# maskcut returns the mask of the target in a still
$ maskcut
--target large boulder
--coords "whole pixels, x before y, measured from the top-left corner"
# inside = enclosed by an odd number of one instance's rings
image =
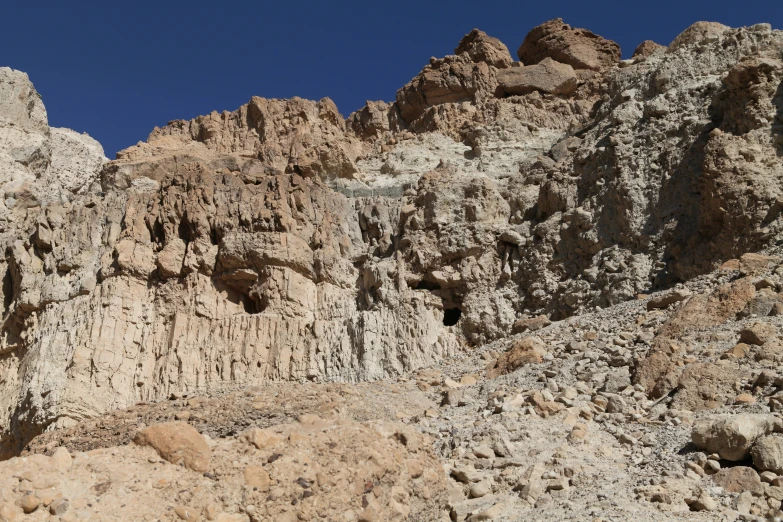
[[[711,40],[716,39],[730,29],[728,26],[715,22],[707,22],[701,21],[693,24],[686,29],[676,37],[668,46],[668,51],[673,52],[683,47]]]
[[[535,91],[551,94],[566,95],[573,93],[577,86],[577,77],[571,65],[560,63],[548,57],[537,64],[528,66],[508,68],[498,72],[498,82],[505,95],[523,95]]]
[[[563,63],[571,65],[574,69],[588,69],[598,71],[607,69],[618,63],[621,57],[620,46],[615,42],[608,40],[585,29],[573,28],[558,18],[536,27],[528,33],[517,52],[519,59],[526,64],[536,64],[548,57]]]
[[[492,379],[505,374],[510,373],[525,365],[541,363],[546,355],[546,346],[540,338],[536,337],[528,337],[515,341],[510,349],[487,366],[487,378]]]
[[[209,470],[211,459],[211,451],[205,439],[195,428],[184,422],[168,422],[153,425],[138,432],[134,439],[135,443],[142,446],[149,446],[156,450],[161,457],[174,464],[181,464],[190,469],[197,472],[205,472]]]
[[[484,62],[498,68],[505,68],[510,66],[513,60],[506,45],[498,39],[487,35],[484,31],[474,29],[464,37],[455,49],[454,54],[459,55],[465,53],[475,62]]]
[[[775,435],[770,435],[759,438],[751,449],[751,454],[755,467],[763,471],[771,471],[779,475],[783,474],[783,437]]]
[[[643,57],[648,57],[656,54],[665,52],[667,48],[651,40],[646,40],[637,46],[632,55],[632,58]]]
[[[705,450],[710,453],[717,453],[724,459],[732,461],[739,461],[745,459],[750,453],[751,449],[758,439],[781,428],[781,421],[771,414],[741,414],[739,415],[716,415],[701,419],[695,423],[692,432],[692,441],[697,448]]]

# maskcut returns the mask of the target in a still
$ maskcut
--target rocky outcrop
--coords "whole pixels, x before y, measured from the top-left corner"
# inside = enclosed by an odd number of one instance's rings
[[[640,57],[645,58],[652,55],[666,51],[667,47],[659,44],[651,40],[646,40],[637,46],[632,55],[632,58]]]
[[[535,28],[528,33],[518,50],[517,54],[521,62],[527,65],[537,64],[546,58],[551,58],[559,62],[567,64],[576,69],[585,69],[599,71],[610,68],[619,62],[621,55],[619,45],[612,41],[604,39],[588,30],[573,28],[558,18],[549,21]]]
[[[9,456],[43,430],[66,427],[114,409],[187,392],[215,392],[272,381],[363,381],[400,375],[460,351],[598,308],[613,306],[712,271],[730,259],[773,245],[780,237],[781,33],[762,25],[738,29],[690,28],[665,52],[650,52],[620,65],[618,45],[555,20],[531,31],[519,51],[524,64],[513,64],[505,45],[477,30],[465,36],[452,56],[433,60],[389,102],[371,102],[345,120],[331,101],[253,99],[235,111],[170,122],[105,165],[99,145],[85,136],[48,127],[40,100],[25,75],[3,68],[0,82],[3,240],[7,246],[2,271],[4,277],[0,409],[3,451]],[[725,369],[736,363],[709,361],[683,372],[677,350],[686,320],[677,314],[659,332],[649,352],[637,357],[632,377],[641,390],[697,410],[735,398]],[[750,280],[739,279],[710,297],[670,293],[650,303],[651,314],[679,304],[706,329],[751,309],[773,311],[776,300]],[[555,411],[554,400],[538,398],[538,411]],[[765,342],[759,357],[776,358],[775,345]],[[609,409],[623,411],[623,397],[616,396]],[[707,398],[700,385],[721,388]],[[746,275],[754,261],[743,257]]]
[[[522,95],[537,91],[549,94],[569,95],[577,88],[577,76],[570,65],[559,63],[550,58],[546,58],[535,65],[511,68],[498,73],[498,82],[506,95]]]
[[[474,29],[462,39],[454,51],[455,56],[465,53],[476,63],[484,62],[499,69],[510,67],[513,61],[506,45],[496,38],[490,36],[478,29]]]

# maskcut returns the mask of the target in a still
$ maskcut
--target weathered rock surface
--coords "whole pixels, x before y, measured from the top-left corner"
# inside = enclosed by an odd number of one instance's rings
[[[783,436],[777,435],[772,435],[759,438],[755,443],[751,450],[754,466],[761,471],[771,471],[779,475],[783,475]]]
[[[744,460],[750,453],[751,449],[758,440],[776,430],[781,430],[780,421],[771,415],[747,415],[718,416],[705,418],[695,424],[692,435],[692,439],[697,448],[718,454],[724,459],[732,461]]]
[[[643,57],[645,58],[661,52],[666,52],[667,47],[659,44],[651,40],[646,40],[637,46],[632,55],[633,58],[639,57]]]
[[[619,45],[614,42],[605,39],[585,29],[575,29],[558,18],[547,22],[531,30],[518,50],[517,54],[521,62],[527,65],[537,64],[546,58],[551,58],[559,62],[570,65],[575,69],[587,69],[599,71],[614,66],[619,62],[621,54]]]
[[[698,23],[678,36],[667,51],[649,44],[622,64],[617,44],[557,20],[530,31],[514,64],[504,44],[476,29],[464,37],[451,56],[434,59],[389,102],[371,102],[345,120],[331,101],[253,99],[235,111],[170,122],[107,164],[97,142],[71,131],[50,128],[40,99],[25,74],[0,68],[0,221],[3,323],[0,327],[0,453],[7,458],[25,451],[0,472],[0,517],[32,517],[101,517],[120,502],[96,506],[95,498],[147,498],[141,518],[195,520],[333,519],[506,520],[596,518],[655,520],[675,517],[708,520],[727,509],[775,519],[783,498],[775,454],[783,402],[781,219],[783,35],[764,24],[740,29]],[[56,490],[20,468],[50,466],[76,477],[80,490]],[[133,478],[101,471],[127,461]],[[756,469],[726,465],[751,456]],[[261,386],[263,399],[242,395]],[[161,464],[161,455],[188,467]]]
[[[548,57],[534,65],[511,68],[498,72],[498,82],[502,90],[508,95],[522,95],[537,91],[550,94],[569,95],[577,88],[577,76],[571,66],[557,62]]]
[[[175,465],[183,465],[187,468],[197,472],[207,472],[210,468],[211,451],[203,437],[191,426],[183,422],[173,422],[153,425],[140,431],[134,438],[134,442],[142,446],[152,447],[163,458]]]

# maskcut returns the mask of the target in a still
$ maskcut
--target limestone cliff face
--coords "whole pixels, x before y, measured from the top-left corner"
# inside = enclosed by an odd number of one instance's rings
[[[49,128],[44,107],[25,74],[0,68],[0,236],[5,241],[2,336],[0,340],[0,438],[4,454],[13,453],[40,431],[176,392],[230,388],[274,380],[364,380],[381,378],[428,364],[460,349],[509,335],[526,316],[542,314],[558,319],[691,278],[743,252],[761,249],[781,238],[783,199],[783,34],[764,25],[738,29],[702,24],[686,30],[668,49],[658,46],[620,63],[617,45],[556,20],[532,31],[518,53],[531,63],[513,62],[506,46],[478,30],[468,34],[452,55],[431,62],[389,102],[372,102],[344,120],[331,101],[253,99],[236,111],[171,122],[107,164],[96,141],[68,130]]]

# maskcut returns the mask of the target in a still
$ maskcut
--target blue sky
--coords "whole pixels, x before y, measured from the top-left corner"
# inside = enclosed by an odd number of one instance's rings
[[[108,156],[147,137],[152,128],[173,119],[190,118],[216,110],[233,110],[253,96],[278,97],[332,98],[344,116],[361,107],[366,99],[388,100],[433,57],[452,53],[461,37],[475,26],[504,41],[516,58],[515,51],[531,28],[551,18],[561,17],[573,26],[584,27],[620,43],[626,58],[641,41],[649,38],[665,45],[690,24],[699,20],[717,21],[736,27],[765,21],[783,30],[783,1],[691,1],[621,2],[593,1],[507,2],[454,0],[445,2],[399,0],[394,2],[284,1],[160,2],[36,2],[34,7],[23,7],[23,2],[6,2],[2,9],[3,30],[0,34],[0,65],[26,71],[43,97],[51,124],[89,133],[103,144]]]

